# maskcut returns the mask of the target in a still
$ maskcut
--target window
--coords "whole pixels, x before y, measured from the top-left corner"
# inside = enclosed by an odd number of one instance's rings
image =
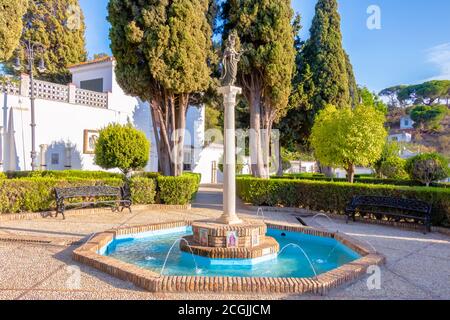
[[[52,153],[51,156],[51,164],[54,165],[59,165],[59,153]]]
[[[184,152],[184,159],[183,170],[186,171],[191,171],[192,169],[192,150],[190,149],[185,149]]]
[[[404,126],[407,127],[409,126],[409,121],[408,120],[404,120]]]
[[[103,92],[103,78],[98,78],[100,79],[95,79],[83,81],[80,82],[80,88],[82,89],[99,92]]]

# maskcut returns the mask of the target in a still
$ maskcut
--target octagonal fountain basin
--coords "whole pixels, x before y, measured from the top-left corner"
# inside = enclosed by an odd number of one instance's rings
[[[180,227],[134,234],[116,236],[111,242],[99,250],[99,254],[130,264],[140,267],[164,276],[193,276],[216,277],[255,277],[278,278],[308,278],[317,276],[361,258],[359,254],[335,239],[330,237],[324,237],[297,232],[268,228],[267,235],[273,238],[279,243],[280,251],[276,254],[268,254],[256,259],[212,259],[199,256],[180,250],[179,243],[184,237],[192,235],[192,229],[189,225]]]

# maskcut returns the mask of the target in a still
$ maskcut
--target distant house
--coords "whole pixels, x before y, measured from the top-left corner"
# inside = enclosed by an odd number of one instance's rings
[[[414,122],[409,115],[405,115],[407,116],[403,116],[400,120],[400,130],[409,130],[414,128]]]
[[[404,132],[402,133],[393,134],[389,135],[388,140],[394,142],[399,142],[410,143],[412,140],[412,135],[409,133]]]

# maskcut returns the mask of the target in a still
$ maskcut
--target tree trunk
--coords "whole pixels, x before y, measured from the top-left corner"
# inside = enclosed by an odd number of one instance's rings
[[[270,168],[271,170],[271,137],[272,123],[270,119],[270,115],[268,114],[267,110],[264,110],[263,115],[263,129],[262,138],[263,136],[262,143],[262,152],[264,164],[265,174],[264,178],[269,178],[271,173]]]
[[[178,176],[183,174],[184,164],[184,143],[185,139],[186,119],[186,113],[188,101],[188,95],[180,94],[178,101],[178,107],[176,111],[176,129],[177,133],[176,138],[176,145],[175,147],[177,155],[177,162],[175,165],[176,169],[175,171],[175,175]]]
[[[262,152],[262,148],[261,121],[261,98],[259,90],[252,90],[250,94],[250,153],[252,172],[255,177],[264,178],[267,176],[264,169],[264,161]]]
[[[353,164],[349,164],[351,165],[348,165],[347,172],[347,176],[348,182],[353,183],[354,183],[355,167]]]

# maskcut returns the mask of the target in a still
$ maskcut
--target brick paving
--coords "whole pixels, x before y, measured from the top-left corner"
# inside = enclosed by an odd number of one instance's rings
[[[72,253],[78,246],[70,243],[86,241],[95,233],[119,227],[184,220],[198,220],[220,216],[222,191],[218,188],[202,187],[191,210],[180,210],[176,209],[162,210],[140,208],[131,214],[127,213],[120,214],[103,211],[93,214],[68,214],[66,222],[59,219],[38,217],[28,220],[0,221],[0,299],[196,299],[200,300],[225,299],[420,299],[450,299],[450,237],[438,233],[424,234],[419,232],[393,228],[388,226],[353,223],[347,225],[340,219],[329,220],[323,217],[306,217],[302,219],[309,225],[347,234],[372,247],[387,258],[387,264],[381,268],[381,278],[380,289],[369,290],[367,284],[370,275],[364,276],[359,280],[331,291],[325,295],[266,294],[166,293],[150,293],[136,287],[131,283],[123,281],[87,266],[72,261]],[[265,211],[264,215],[266,222],[299,225],[295,217],[288,213]],[[12,242],[7,240],[15,236],[25,238],[46,239],[43,243]],[[252,210],[239,209],[241,216],[255,218],[257,213]],[[75,281],[74,272],[78,267],[80,271],[80,282]]]

